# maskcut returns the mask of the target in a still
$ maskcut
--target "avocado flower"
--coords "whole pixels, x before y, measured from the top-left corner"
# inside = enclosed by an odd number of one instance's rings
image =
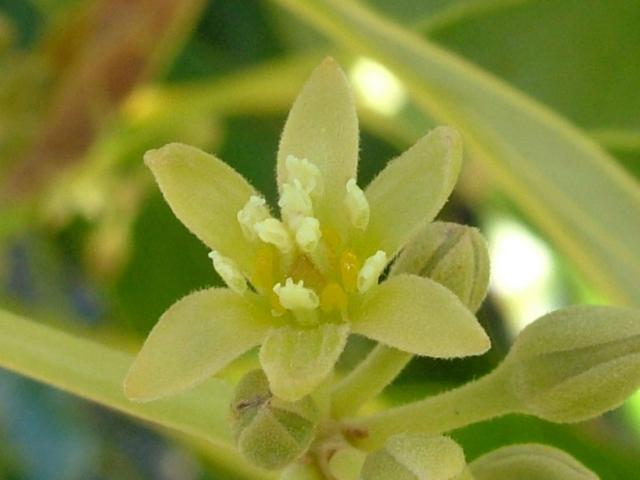
[[[146,401],[181,392],[207,379],[242,354],[259,345],[259,359],[274,396],[293,402],[307,395],[331,374],[351,332],[413,354],[443,359],[481,354],[491,346],[488,338],[474,316],[451,291],[431,279],[411,274],[396,274],[380,282],[389,263],[418,231],[438,213],[451,193],[461,167],[462,145],[456,130],[438,126],[388,165],[363,191],[356,182],[360,137],[354,101],[345,75],[335,61],[329,58],[316,68],[291,109],[282,134],[277,156],[278,216],[260,194],[237,172],[215,157],[188,145],[172,144],[147,152],[144,159],[175,215],[210,248],[213,266],[228,288],[208,288],[188,295],[169,307],[152,330],[125,378],[124,391],[131,400]]]

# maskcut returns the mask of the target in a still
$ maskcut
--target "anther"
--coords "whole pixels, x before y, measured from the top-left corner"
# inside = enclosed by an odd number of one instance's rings
[[[311,289],[304,287],[304,283],[301,279],[297,284],[291,278],[287,278],[284,285],[277,283],[272,290],[277,294],[280,303],[285,309],[292,310],[312,310],[318,307],[319,303],[318,295]]]
[[[362,230],[366,229],[369,221],[370,211],[368,202],[364,193],[358,186],[355,179],[351,178],[346,185],[346,193],[344,198],[344,202],[350,222],[355,227]]]
[[[242,229],[243,233],[247,239],[252,240],[256,238],[256,233],[254,229],[255,224],[264,220],[270,217],[269,211],[266,205],[266,201],[262,198],[258,196],[252,195],[244,206],[237,214],[237,219]]]
[[[378,280],[384,269],[387,263],[387,256],[385,252],[380,250],[373,255],[366,259],[358,274],[357,283],[358,290],[361,294],[367,291],[378,282]]]
[[[280,251],[285,254],[290,252],[294,246],[289,232],[282,222],[274,218],[269,218],[254,224],[254,230],[262,241],[272,244]]]
[[[291,183],[296,180],[300,183],[304,191],[308,194],[312,192],[317,195],[322,194],[322,178],[318,167],[306,159],[300,159],[292,155],[288,155],[285,161],[285,167],[287,174],[287,182]]]
[[[297,229],[302,217],[312,216],[312,205],[311,200],[308,194],[303,188],[299,181],[295,180],[291,183],[286,183],[282,185],[282,190],[278,204],[281,209],[282,217],[291,229]]]
[[[245,277],[232,259],[222,256],[216,251],[211,251],[208,256],[212,259],[214,268],[216,271],[231,290],[241,294],[245,292],[247,288],[247,285]]]
[[[316,218],[308,216],[303,218],[299,224],[295,234],[295,238],[296,242],[302,251],[309,253],[314,252],[317,247],[321,237],[320,224]]]

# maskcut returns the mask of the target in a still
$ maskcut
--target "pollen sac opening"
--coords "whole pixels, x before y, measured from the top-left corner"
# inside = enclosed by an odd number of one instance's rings
[[[254,228],[260,239],[266,243],[274,245],[277,249],[283,253],[290,253],[293,247],[293,243],[289,232],[282,222],[274,218],[269,218],[254,225]]]
[[[366,259],[358,274],[357,283],[358,291],[363,294],[373,286],[377,284],[379,278],[387,264],[387,256],[385,252],[381,250],[379,250],[372,256]]]
[[[303,281],[301,280],[296,283],[291,278],[287,278],[284,285],[277,283],[273,289],[278,296],[281,306],[288,310],[311,310],[316,309],[319,305],[319,297],[313,290],[305,287]]]
[[[344,204],[348,214],[349,220],[354,227],[361,230],[365,230],[369,222],[370,211],[368,202],[364,193],[357,184],[355,179],[351,178],[346,185],[346,193],[344,199]]]
[[[216,251],[211,251],[208,256],[212,259],[214,268],[216,271],[231,290],[241,294],[247,290],[247,283],[245,277],[232,259],[223,256]]]
[[[287,173],[287,182],[291,183],[295,180],[299,183],[303,190],[308,194],[314,193],[316,195],[322,195],[322,178],[318,167],[306,159],[300,159],[292,155],[288,155],[285,161],[285,169]]]
[[[242,229],[243,233],[248,240],[252,240],[256,238],[256,232],[254,227],[257,223],[270,218],[270,214],[265,199],[255,195],[252,195],[244,206],[237,214],[237,219]]]

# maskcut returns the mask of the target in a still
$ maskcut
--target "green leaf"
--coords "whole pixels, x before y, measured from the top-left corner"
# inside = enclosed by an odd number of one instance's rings
[[[361,474],[361,480],[452,480],[462,473],[466,465],[463,451],[461,447],[448,437],[415,433],[413,434],[400,434],[392,437],[388,440],[383,449],[373,452],[367,456]]]
[[[504,447],[493,451],[478,458],[469,465],[475,480],[574,480],[598,480],[598,476],[589,470],[565,452],[549,446],[534,444],[524,444]]]
[[[243,234],[236,215],[245,205],[251,195],[256,195],[255,191],[243,177],[222,161],[194,147],[173,143],[156,150],[151,150],[145,154],[145,162],[152,171],[166,200],[178,218],[211,249],[235,260],[244,272],[251,276],[257,244],[248,241]]]
[[[640,191],[631,178],[615,164],[613,159],[567,122],[519,92],[459,58],[380,17],[353,1],[317,0],[301,3],[288,0],[277,1],[307,19],[358,55],[368,55],[388,65],[399,75],[417,103],[431,116],[460,130],[473,158],[481,162],[505,191],[580,269],[596,285],[612,299],[629,304],[638,304],[637,287],[640,280],[640,255],[636,247],[640,232]]]
[[[522,331],[500,369],[504,369],[508,376],[509,388],[522,404],[518,410],[555,422],[575,422],[595,417],[618,406],[640,386],[640,312],[636,310],[607,307],[580,306],[562,309],[540,318]]]
[[[205,380],[240,355],[262,342],[267,333],[271,315],[256,302],[253,294],[247,293],[242,296],[225,288],[212,288],[188,295],[174,304],[164,313],[147,338],[126,377],[124,387],[128,398],[139,401],[148,401],[179,392]]]
[[[391,259],[411,236],[422,226],[433,219],[445,203],[452,191],[460,170],[462,159],[462,144],[458,133],[451,128],[439,127],[429,133],[396,159],[392,160],[382,172],[370,183],[365,192],[370,208],[370,218],[367,230],[363,233],[361,241],[365,257],[379,249],[384,250]]]
[[[359,333],[380,342],[410,353],[439,358],[449,358],[483,354],[490,346],[490,340],[473,315],[450,290],[430,279],[411,275],[396,275],[377,286],[357,305],[350,312],[351,327],[354,333]]]
[[[314,212],[323,224],[335,225],[339,228],[345,226],[342,211],[335,208],[336,203],[341,203],[346,191],[345,187],[348,180],[356,176],[358,157],[358,124],[353,97],[345,75],[333,59],[327,57],[321,65],[316,68],[294,103],[284,128],[279,146],[277,178],[279,187],[286,181],[284,165],[288,155],[293,155],[301,159],[305,158],[319,168],[323,181],[323,194],[314,200]]]
[[[247,465],[240,457],[233,446],[227,420],[228,408],[232,392],[231,385],[217,379],[211,379],[189,392],[168,399],[144,404],[129,401],[124,395],[122,381],[133,359],[131,355],[27,320],[0,309],[0,366],[7,369],[132,416],[206,440],[212,454],[219,463],[244,478],[253,480],[273,478],[263,472]]]
[[[344,324],[339,325],[326,323],[316,327],[306,328],[287,326],[271,330],[260,350],[260,362],[269,380],[271,391],[278,397],[288,401],[296,401],[313,391],[331,373],[338,358],[344,349],[349,331],[348,326]]]

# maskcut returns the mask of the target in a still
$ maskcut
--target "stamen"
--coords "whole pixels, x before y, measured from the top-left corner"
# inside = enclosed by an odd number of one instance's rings
[[[327,313],[333,310],[343,310],[347,305],[347,296],[343,289],[336,283],[332,282],[324,288],[320,296],[320,305],[323,312]]]
[[[311,216],[313,212],[311,199],[308,194],[303,188],[299,181],[295,180],[291,183],[286,183],[282,185],[282,192],[278,204],[281,209],[282,217],[292,230],[296,230],[300,224],[302,217]]]
[[[369,221],[370,211],[368,202],[364,193],[358,186],[355,179],[349,179],[346,185],[346,193],[344,199],[344,204],[346,208],[350,222],[355,227],[362,230],[366,229]]]
[[[356,254],[348,250],[342,252],[340,259],[340,272],[343,286],[347,292],[352,293],[356,291],[357,287],[358,273],[360,266],[360,262]]]
[[[384,269],[387,263],[387,256],[385,252],[380,250],[373,255],[366,259],[363,266],[358,273],[357,284],[359,293],[363,293],[367,291],[378,282],[378,280]]]
[[[318,167],[306,159],[300,159],[292,155],[288,155],[285,161],[285,167],[287,174],[287,182],[292,183],[297,180],[308,195],[312,192],[317,195],[321,195],[322,191],[322,178]]]
[[[285,254],[290,252],[294,246],[289,232],[282,222],[273,218],[269,218],[254,224],[254,230],[262,241],[272,244],[280,251]]]
[[[212,259],[214,268],[216,271],[231,290],[241,294],[245,292],[247,288],[246,280],[240,270],[232,259],[222,256],[216,251],[211,251],[208,256]]]
[[[266,205],[266,201],[262,198],[258,196],[252,195],[244,206],[237,214],[237,219],[242,229],[243,233],[248,240],[254,240],[256,237],[256,233],[254,229],[255,224],[264,220],[270,217],[269,211]]]
[[[317,248],[319,240],[321,238],[320,223],[316,218],[308,216],[303,218],[298,227],[295,234],[295,238],[296,242],[302,251],[309,253],[313,252]]]
[[[301,279],[297,284],[291,278],[287,278],[284,287],[281,283],[277,283],[274,287],[273,290],[278,296],[280,303],[285,309],[292,310],[312,310],[318,307],[319,303],[319,299],[316,293],[312,290],[304,287],[304,283]]]

